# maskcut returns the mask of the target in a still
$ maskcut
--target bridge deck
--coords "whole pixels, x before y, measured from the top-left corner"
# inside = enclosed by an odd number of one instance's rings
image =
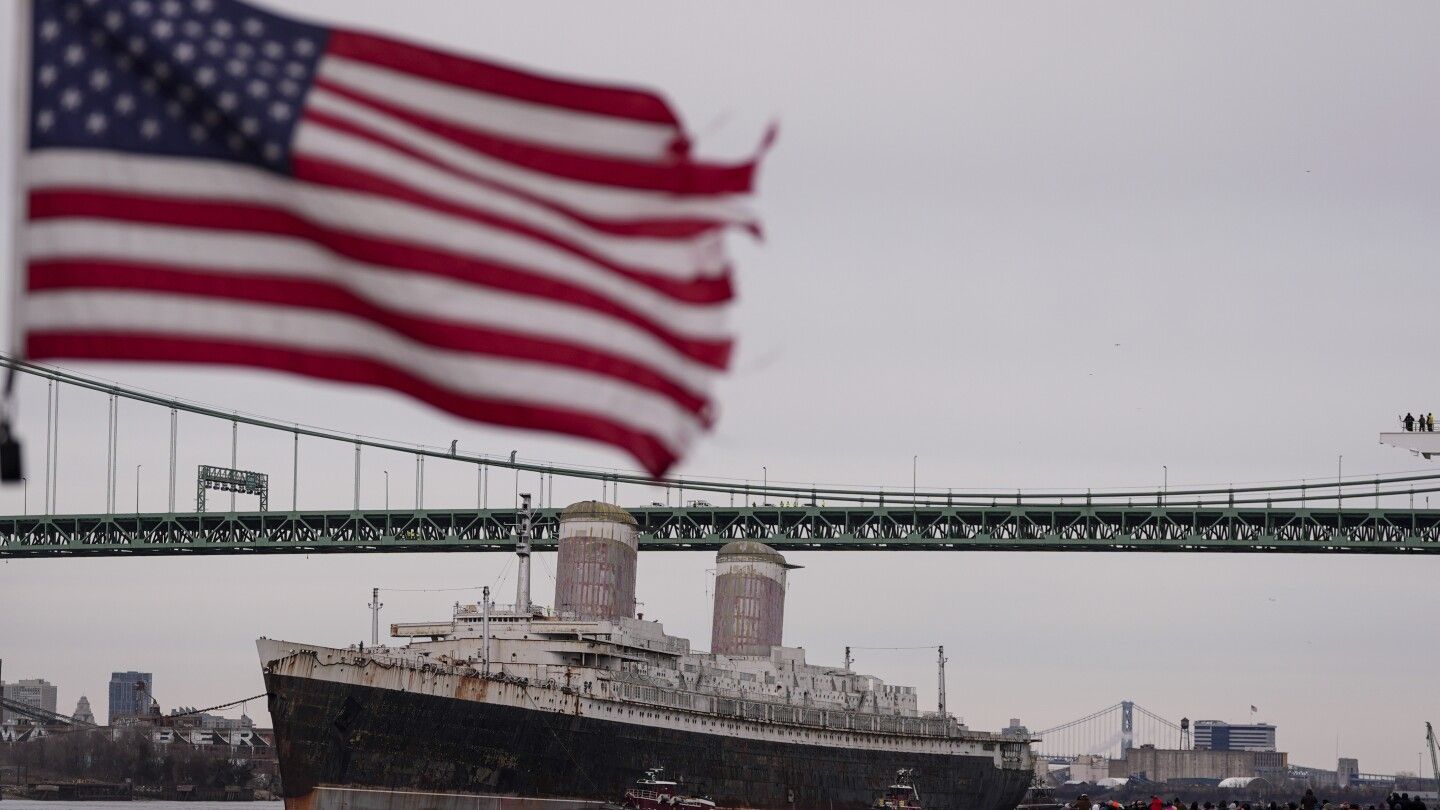
[[[639,522],[642,550],[713,550],[735,538],[759,539],[783,550],[918,550],[1440,553],[1440,510],[1383,509],[1089,506],[1027,504],[1022,506],[768,507],[650,507],[629,509]],[[517,513],[512,509],[462,510],[225,513],[27,516],[0,517],[0,558],[169,554],[474,551],[512,551]],[[558,510],[546,509],[535,512],[535,547],[541,551],[555,548]]]

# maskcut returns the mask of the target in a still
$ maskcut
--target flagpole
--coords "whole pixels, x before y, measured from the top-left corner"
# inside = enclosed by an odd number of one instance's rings
[[[14,99],[14,124],[9,128],[12,140],[9,162],[11,177],[10,257],[7,286],[10,297],[9,347],[14,356],[23,356],[23,331],[20,315],[20,302],[24,283],[24,260],[26,253],[22,245],[23,224],[27,218],[27,205],[22,168],[23,157],[27,150],[30,129],[29,120],[29,71],[31,40],[32,0],[18,0],[14,20],[15,61],[11,81]],[[12,368],[6,375],[0,397],[0,483],[23,483],[25,479],[22,449],[15,432],[16,419],[15,372]]]
[[[14,124],[9,128],[12,139],[11,154],[7,156],[11,173],[10,260],[7,276],[10,321],[8,346],[12,357],[24,358],[23,329],[20,315],[22,295],[25,283],[24,272],[23,223],[27,220],[28,206],[22,168],[30,133],[29,103],[32,18],[32,0],[20,0],[14,4],[16,11],[13,18],[15,43],[12,82]]]

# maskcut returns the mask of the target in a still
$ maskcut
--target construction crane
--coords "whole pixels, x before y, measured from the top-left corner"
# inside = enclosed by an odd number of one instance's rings
[[[1427,734],[1427,743],[1432,761],[1432,772],[1435,776],[1437,789],[1440,793],[1440,757],[1437,757],[1437,745],[1435,733],[1431,723],[1427,720],[1426,724]]]

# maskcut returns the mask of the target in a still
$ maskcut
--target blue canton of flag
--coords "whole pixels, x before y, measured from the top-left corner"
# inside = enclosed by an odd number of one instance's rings
[[[329,32],[325,29],[269,14],[233,0],[34,0],[30,148],[34,150],[50,147],[93,148],[229,160],[261,165],[276,171],[288,171],[294,130]]]

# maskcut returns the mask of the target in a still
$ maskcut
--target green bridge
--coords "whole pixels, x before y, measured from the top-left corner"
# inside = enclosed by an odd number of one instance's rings
[[[1112,551],[1411,553],[1440,553],[1440,510],[1299,507],[1076,505],[1071,504],[986,505],[671,507],[654,506],[629,509],[639,523],[641,550],[713,550],[734,539],[757,539],[783,550]],[[430,509],[422,511],[332,511],[16,516],[0,518],[0,558],[151,555],[358,552],[513,551],[519,513],[512,509]],[[534,511],[533,542],[537,551],[555,548],[558,509]]]

